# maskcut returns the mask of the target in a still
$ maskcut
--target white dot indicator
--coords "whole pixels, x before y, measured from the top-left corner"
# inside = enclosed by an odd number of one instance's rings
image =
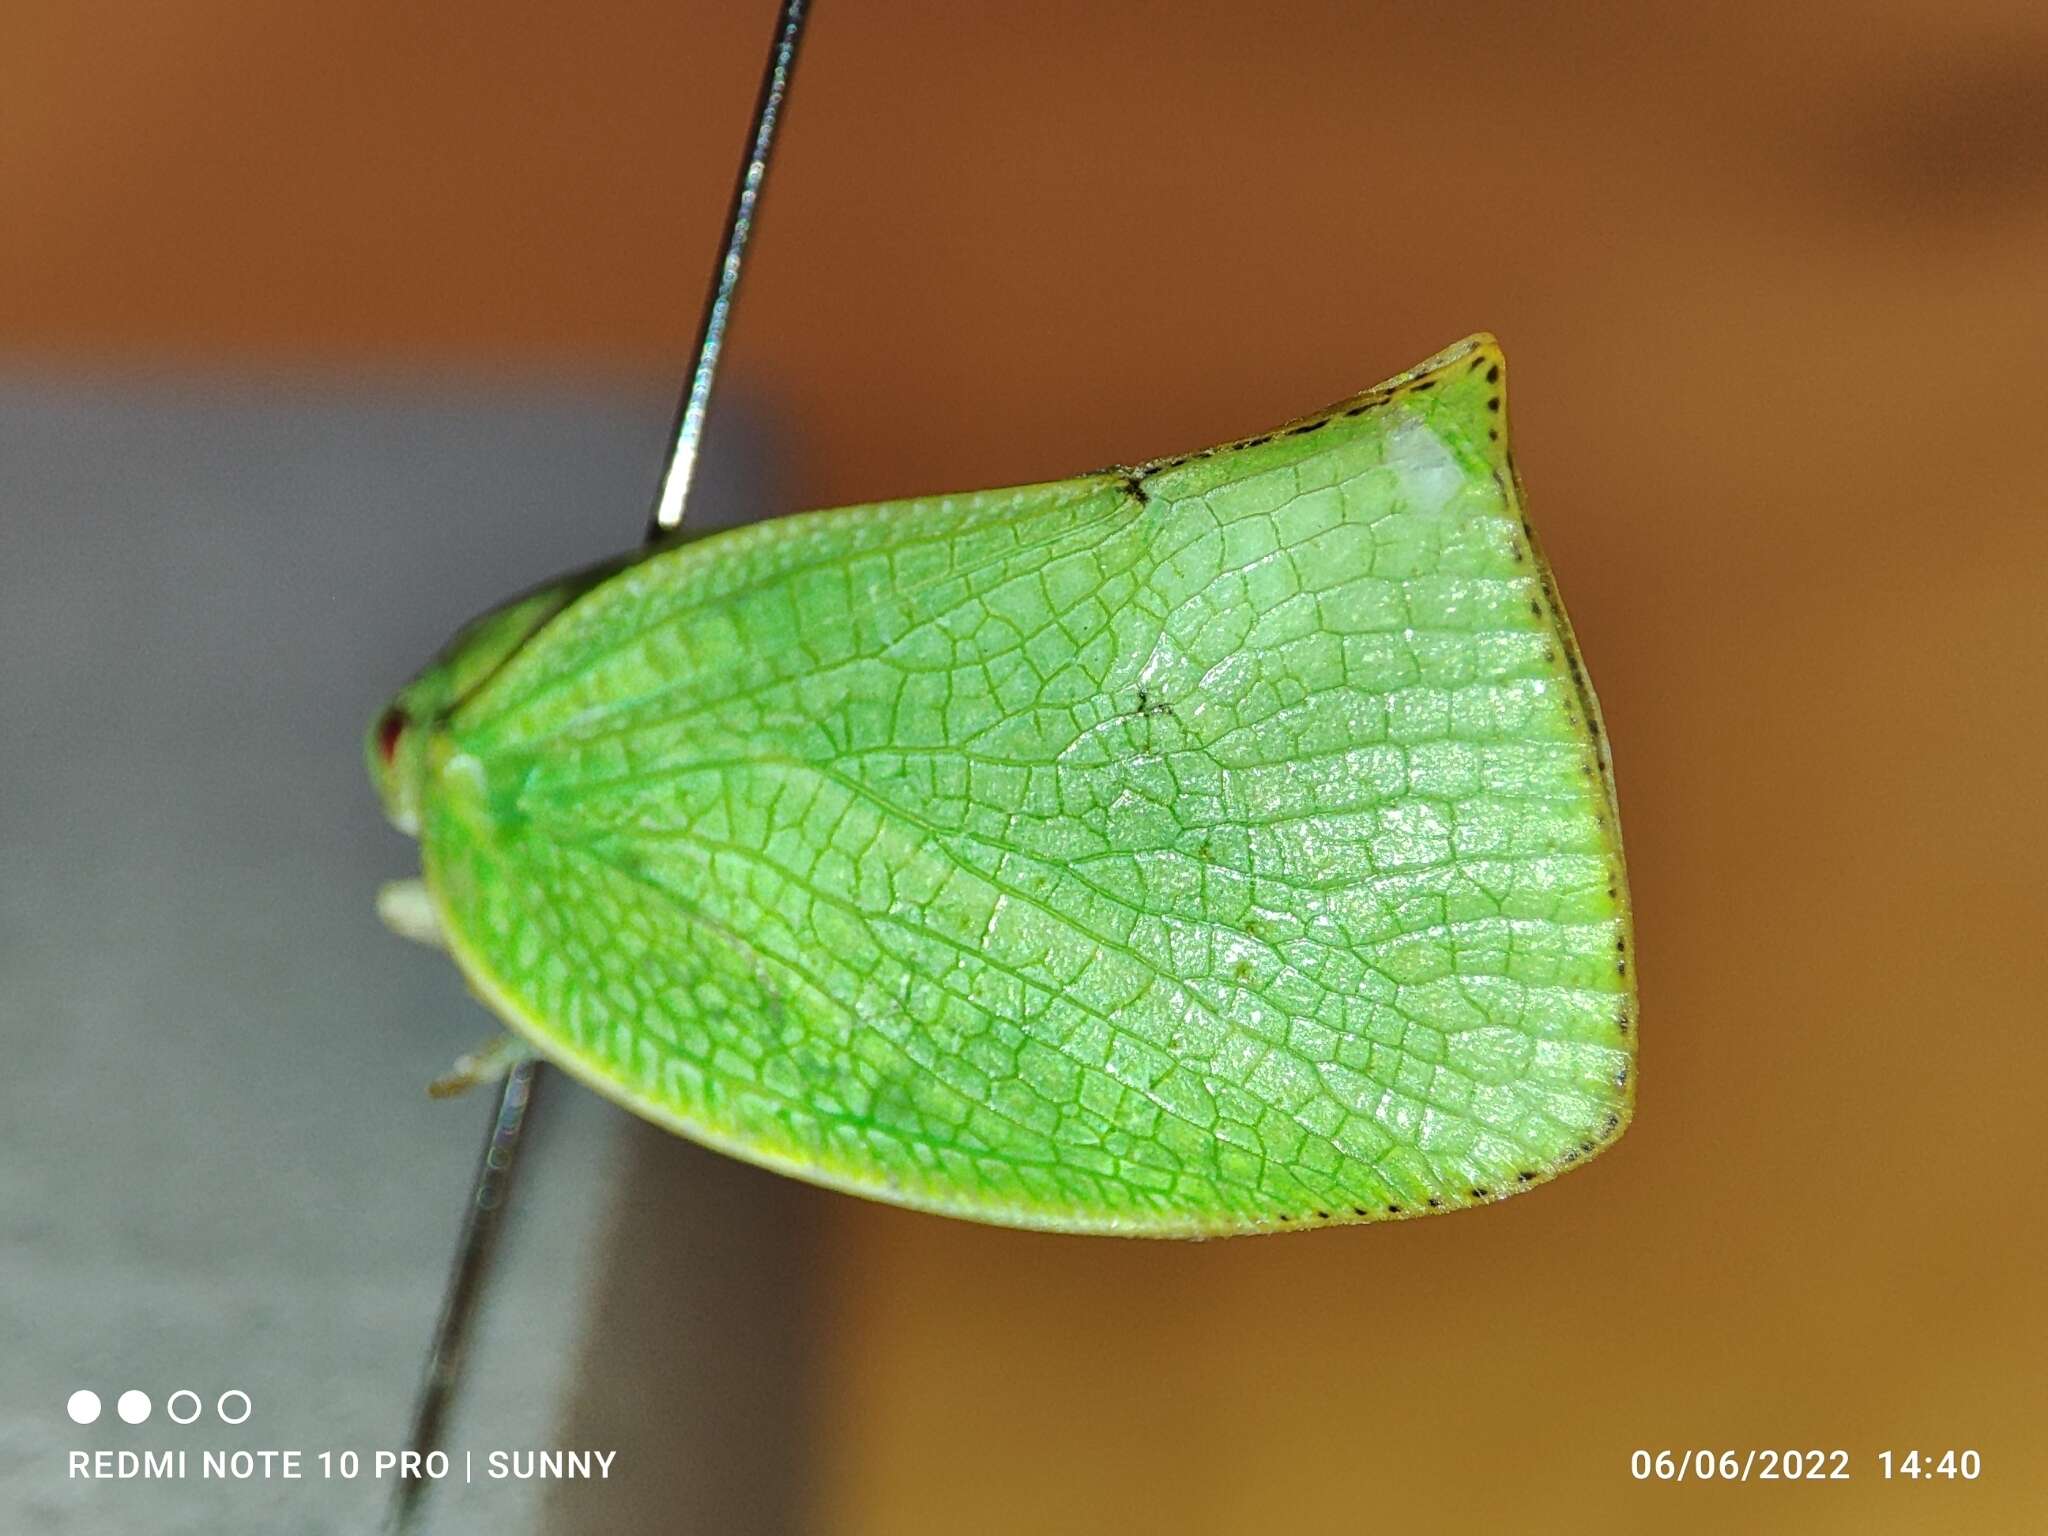
[[[181,1389],[172,1393],[166,1402],[166,1411],[171,1420],[180,1425],[188,1425],[194,1422],[200,1415],[203,1405],[197,1394],[187,1389]],[[190,1413],[180,1414],[180,1398],[190,1400]]]
[[[117,1401],[117,1413],[124,1422],[132,1425],[144,1423],[152,1413],[152,1401],[147,1393],[135,1388],[123,1392]]]
[[[67,1401],[66,1411],[73,1422],[82,1425],[94,1423],[100,1415],[102,1402],[96,1393],[88,1389],[80,1389],[71,1394]]]
[[[222,1394],[216,1403],[216,1411],[223,1422],[233,1425],[238,1425],[246,1421],[250,1416],[252,1405],[248,1394],[238,1389],[231,1389]],[[241,1407],[239,1415],[231,1415],[229,1408],[229,1399],[239,1399]]]

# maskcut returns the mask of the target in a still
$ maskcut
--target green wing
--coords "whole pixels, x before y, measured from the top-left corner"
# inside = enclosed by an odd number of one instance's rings
[[[1499,348],[1481,336],[1330,412],[1219,450],[1054,484],[808,514],[655,553],[579,595],[435,728],[423,801],[426,874],[455,955],[480,993],[546,1055],[635,1113],[753,1161],[876,1198],[1009,1225],[1193,1235],[1400,1216],[1497,1198],[1556,1173],[1619,1134],[1633,1101],[1628,907],[1611,785],[1594,701],[1526,521],[1506,448]]]

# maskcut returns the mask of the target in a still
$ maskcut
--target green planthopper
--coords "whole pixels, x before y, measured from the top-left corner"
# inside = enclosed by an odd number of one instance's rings
[[[512,1036],[459,1071],[474,1078],[530,1051],[658,1125],[765,1166],[876,1199],[1003,1225],[1133,1235],[1220,1235],[1392,1219],[1497,1200],[1568,1169],[1620,1135],[1634,1102],[1630,909],[1608,756],[1595,697],[1528,521],[1509,450],[1503,356],[1482,334],[1332,409],[1217,449],[1040,485],[812,513],[649,550],[525,595],[469,625],[372,725],[366,753],[388,816],[421,842],[424,879],[387,888],[382,904],[395,928],[442,944]]]

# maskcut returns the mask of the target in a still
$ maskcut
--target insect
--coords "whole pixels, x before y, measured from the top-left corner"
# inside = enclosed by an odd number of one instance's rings
[[[1493,1201],[1562,1172],[1618,1137],[1633,1108],[1634,1012],[1630,913],[1609,758],[1595,698],[1524,509],[1508,445],[1504,362],[1494,339],[1479,335],[1332,409],[1221,448],[1041,485],[818,512],[656,547],[522,596],[471,624],[372,723],[366,756],[389,819],[421,840],[423,879],[389,888],[381,904],[396,928],[442,944],[511,1034],[455,1074],[482,1078],[531,1051],[656,1124],[767,1167],[884,1201],[1000,1224],[1081,1232],[1197,1237],[1393,1219]]]

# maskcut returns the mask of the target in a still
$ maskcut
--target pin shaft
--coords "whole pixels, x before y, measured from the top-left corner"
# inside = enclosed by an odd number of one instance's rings
[[[409,1445],[422,1456],[439,1446],[460,1380],[470,1340],[470,1331],[489,1270],[538,1081],[540,1061],[530,1058],[517,1062],[505,1076],[472,1181],[471,1194],[415,1402]],[[430,1483],[417,1475],[402,1475],[394,1487],[386,1530],[396,1533],[407,1532]]]
[[[791,79],[808,8],[807,0],[783,0],[753,119],[753,132],[728,211],[724,243],[705,308],[696,349],[696,362],[682,396],[672,430],[671,452],[646,534],[650,542],[680,527],[697,464],[712,388]]]

